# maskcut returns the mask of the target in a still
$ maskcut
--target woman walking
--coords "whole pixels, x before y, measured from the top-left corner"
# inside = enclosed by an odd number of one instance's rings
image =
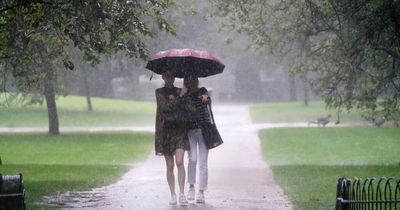
[[[207,105],[210,101],[207,89],[203,87],[199,89],[199,82],[197,77],[193,76],[189,76],[184,78],[184,88],[187,87],[187,96],[191,101],[195,108],[191,115],[191,120],[187,123],[186,127],[188,130],[188,136],[191,150],[189,151],[188,156],[189,160],[188,165],[188,182],[190,185],[188,193],[188,200],[195,200],[195,195],[196,173],[197,162],[199,162],[199,191],[197,194],[196,203],[205,203],[204,191],[207,189],[208,181],[208,150],[205,143],[200,125],[204,122],[209,122],[210,118],[209,113],[207,109]]]
[[[161,76],[165,83],[164,87],[155,90],[157,103],[156,120],[155,145],[155,149],[156,155],[163,155],[165,158],[167,170],[167,180],[170,190],[171,196],[170,205],[177,205],[177,197],[175,191],[175,186],[174,161],[178,169],[179,199],[180,205],[187,205],[188,203],[184,193],[185,178],[184,157],[184,151],[190,149],[186,128],[180,120],[182,111],[185,109],[184,104],[184,98],[181,97],[186,93],[186,89],[181,89],[173,86],[175,78],[172,72],[166,72]]]

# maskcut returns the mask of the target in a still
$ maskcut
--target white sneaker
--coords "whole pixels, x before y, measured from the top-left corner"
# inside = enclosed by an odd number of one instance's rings
[[[187,200],[185,195],[182,193],[179,195],[179,204],[183,206],[188,205],[189,204]]]
[[[190,188],[187,195],[187,200],[192,201],[196,200],[195,199],[195,189],[194,188]]]
[[[201,192],[200,191],[197,195],[197,197],[196,202],[199,203],[205,203],[205,198],[203,193]]]
[[[177,198],[175,194],[173,195],[171,195],[171,199],[169,203],[171,205],[176,205],[177,203]]]

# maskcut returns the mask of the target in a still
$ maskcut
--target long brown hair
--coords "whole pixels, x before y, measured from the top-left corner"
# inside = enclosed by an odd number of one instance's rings
[[[191,89],[195,89],[199,88],[199,81],[197,77],[190,75],[191,76],[186,76],[184,79],[183,83],[186,88]]]

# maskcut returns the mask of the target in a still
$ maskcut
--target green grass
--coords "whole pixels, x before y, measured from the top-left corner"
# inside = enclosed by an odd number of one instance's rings
[[[326,109],[325,104],[321,101],[311,101],[308,106],[304,106],[303,102],[284,102],[264,103],[252,104],[250,107],[250,113],[254,123],[279,122],[305,122],[316,118],[322,116],[332,115],[332,119],[336,121],[337,119],[337,110],[332,109],[330,110]],[[360,111],[347,112],[343,110],[340,116],[342,122],[349,121],[357,121],[362,120],[361,113]]]
[[[148,133],[128,133],[130,132],[116,133],[111,132],[109,133],[67,133],[57,137],[44,134],[0,134],[0,153],[3,163],[0,167],[0,173],[5,174],[13,174],[22,173],[24,177],[24,181],[27,197],[28,209],[43,208],[34,204],[44,195],[51,195],[58,191],[77,190],[92,188],[109,184],[115,181],[125,172],[129,169],[128,165],[144,159],[151,150],[153,143],[153,135]]]
[[[60,126],[93,126],[116,125],[131,125],[154,124],[155,114],[155,103],[109,99],[99,98],[92,98],[92,101],[94,112],[87,112],[86,98],[77,96],[70,96],[66,97],[60,97],[57,101],[57,106],[60,124]],[[19,104],[15,104],[9,107],[0,106],[0,126],[7,127],[30,126],[48,126],[48,119],[46,105],[23,106]],[[4,96],[0,98],[0,99],[0,100],[4,100]]]
[[[377,177],[388,176],[400,177],[400,156],[398,155],[400,146],[400,129],[393,128],[350,127],[348,128],[287,128],[264,130],[260,132],[262,147],[266,160],[271,166],[275,178],[282,187],[289,198],[293,202],[297,209],[304,210],[317,210],[334,209],[335,205],[336,186],[336,182],[339,177]]]

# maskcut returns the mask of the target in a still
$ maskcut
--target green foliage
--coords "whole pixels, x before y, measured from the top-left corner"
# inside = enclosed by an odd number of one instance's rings
[[[169,0],[139,1],[112,1],[108,0],[96,1],[65,1],[61,0],[53,1],[42,0],[34,1],[24,1],[8,0],[0,2],[0,67],[2,80],[0,79],[2,91],[13,86],[11,90],[25,93],[32,93],[43,94],[43,88],[44,79],[49,79],[46,74],[49,68],[57,72],[52,82],[56,84],[63,84],[57,77],[63,68],[73,70],[74,66],[70,55],[75,53],[70,48],[76,48],[83,52],[80,59],[94,64],[98,63],[100,54],[109,54],[124,50],[129,57],[147,58],[146,37],[154,37],[160,29],[175,34],[175,28],[164,18],[166,10],[173,2]]]
[[[293,63],[292,71],[298,73],[312,84],[313,88],[324,96],[328,106],[337,107],[341,109],[351,109],[355,108],[366,109],[384,115],[387,119],[395,118],[395,114],[400,108],[399,94],[400,90],[400,2],[393,0],[359,0],[355,1],[343,0],[336,1],[330,0],[282,0],[272,1],[256,0],[222,1],[210,0],[215,9],[213,15],[223,17],[222,26],[248,35],[253,43],[253,47],[262,51],[270,51],[280,57],[285,57]]]
[[[45,195],[50,195],[60,191],[89,189],[109,184],[115,181],[125,172],[130,168],[127,165],[144,159],[151,149],[153,136],[146,133],[68,133],[58,137],[41,134],[0,134],[0,154],[4,163],[0,167],[0,173],[5,174],[13,174],[22,173],[24,176],[24,183],[27,195],[28,209],[43,209],[33,204]]]
[[[335,205],[336,187],[335,185],[338,178],[343,176],[351,178],[356,177],[400,177],[398,150],[400,143],[398,137],[400,134],[400,130],[396,128],[385,128],[355,127],[353,128],[327,128],[323,129],[311,128],[289,128],[264,130],[260,132],[260,136],[263,150],[266,160],[272,168],[274,176],[294,204],[296,209],[305,210],[333,209]]]
[[[79,49],[83,54],[79,59],[94,64],[100,63],[99,56],[103,54],[111,54],[122,50],[129,56],[143,59],[147,57],[147,50],[145,42],[148,37],[153,37],[158,31],[163,30],[175,34],[173,26],[164,18],[164,13],[173,2],[169,0],[112,1],[108,0],[94,1],[71,1],[57,0],[53,1],[43,0],[30,1],[8,0],[0,3],[0,68],[1,72],[0,87],[0,92],[16,92],[35,95],[36,100],[31,102],[42,103],[45,98],[49,115],[49,133],[59,135],[59,125],[55,100],[55,94],[66,94],[63,79],[59,76],[63,73],[62,68],[73,70],[75,67],[70,55],[74,53],[73,48]]]

